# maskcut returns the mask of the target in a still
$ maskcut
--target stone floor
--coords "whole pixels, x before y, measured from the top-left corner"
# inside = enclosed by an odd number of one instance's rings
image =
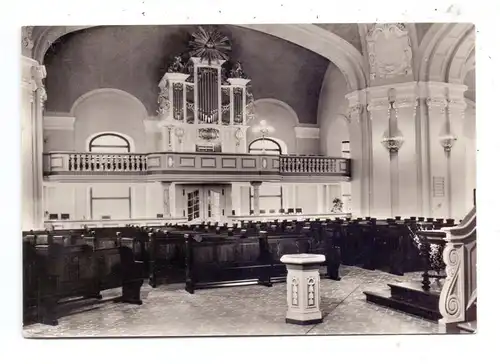
[[[341,267],[342,280],[338,282],[325,279],[321,280],[321,307],[324,319],[323,323],[306,326],[300,326],[285,323],[286,304],[286,285],[280,282],[269,288],[261,286],[246,286],[200,290],[191,295],[178,286],[161,286],[152,290],[146,283],[143,287],[143,305],[137,306],[113,302],[106,297],[117,295],[119,291],[107,291],[102,301],[70,315],[61,318],[55,327],[38,324],[28,326],[23,329],[24,337],[106,337],[129,336],[198,336],[285,335],[384,334],[419,334],[438,333],[438,324],[402,313],[367,303],[363,294],[364,290],[378,291],[387,289],[386,283],[418,279],[419,274],[411,274],[401,277],[378,271],[369,271],[354,267]]]

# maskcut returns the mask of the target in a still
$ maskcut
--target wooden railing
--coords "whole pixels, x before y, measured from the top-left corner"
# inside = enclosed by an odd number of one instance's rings
[[[98,153],[52,152],[44,155],[44,172],[46,176],[67,175],[76,176],[93,175],[97,176],[118,175],[149,175],[168,174],[173,178],[172,182],[190,176],[198,180],[201,174],[211,179],[225,179],[229,176],[233,176],[242,181],[246,177],[249,181],[256,180],[279,180],[288,177],[308,178],[312,176],[321,177],[350,177],[349,159],[331,157],[258,154],[202,153],[179,153],[175,152],[114,154]]]
[[[439,308],[440,312],[443,317],[440,321],[445,332],[453,332],[457,330],[457,325],[461,323],[476,321],[477,280],[476,275],[476,208],[474,207],[458,226],[443,229],[446,233],[446,244],[443,254],[443,259],[446,266],[446,278],[440,295]]]
[[[81,153],[71,153],[68,157],[68,167],[69,171],[100,171],[104,172],[111,171],[136,172],[147,170],[146,156],[141,154],[115,154]]]
[[[345,159],[334,158],[321,156],[304,156],[282,155],[280,158],[280,173],[307,174],[330,174],[347,173],[348,169],[348,161]]]

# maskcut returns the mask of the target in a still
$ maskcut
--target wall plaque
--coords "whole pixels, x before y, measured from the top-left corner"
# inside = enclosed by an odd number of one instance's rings
[[[433,177],[433,197],[444,197],[445,195],[445,178],[443,177]]]

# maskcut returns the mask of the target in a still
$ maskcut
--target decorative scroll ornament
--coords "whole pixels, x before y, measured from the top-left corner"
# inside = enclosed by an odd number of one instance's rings
[[[444,302],[440,302],[440,311],[447,320],[461,318],[466,314],[461,309],[464,303],[459,301],[462,294],[462,287],[459,281],[459,274],[462,263],[462,259],[460,258],[462,251],[457,251],[463,249],[463,247],[456,247],[451,243],[447,243],[443,252],[443,259],[446,266],[446,279],[440,297],[440,301],[443,301],[443,297],[445,298]]]
[[[400,149],[404,143],[404,138],[401,132],[396,127],[396,129],[392,131],[392,134],[388,129],[384,134],[381,142],[387,150],[391,153],[397,153]]]
[[[357,104],[355,105],[350,107],[348,112],[348,116],[349,122],[358,122],[360,121],[360,117],[363,110],[363,106],[361,104]]]
[[[199,27],[197,31],[192,34],[193,39],[189,44],[191,49],[190,54],[191,57],[200,57],[202,61],[207,60],[210,66],[214,61],[224,60],[228,60],[229,58],[227,54],[231,51],[231,46],[228,38],[222,34],[216,29],[212,27],[205,28]]]
[[[235,132],[236,146],[239,146],[244,135],[243,136],[243,132],[240,127]]]
[[[214,128],[200,128],[202,129],[198,129],[198,135],[200,139],[207,141],[210,141],[208,142],[215,140],[219,138],[219,130]]]
[[[170,109],[170,104],[168,88],[168,81],[164,88],[161,89],[158,97],[158,101],[159,107],[157,111],[159,115],[163,115],[167,114]]]
[[[235,62],[231,69],[229,73],[229,77],[232,78],[240,78],[247,79],[247,77],[243,71],[243,70],[241,62],[237,61],[238,62]]]
[[[373,24],[367,34],[366,38],[368,49],[370,68],[370,77],[373,81],[378,78],[383,79],[391,78],[399,76],[412,76],[412,52],[410,39],[407,31],[405,25],[401,23],[396,24]]]
[[[34,44],[33,39],[32,41],[33,26],[24,26],[26,27],[22,27],[22,46],[27,49],[30,50],[33,48]]]
[[[171,73],[183,73],[186,68],[185,64],[182,62],[182,58],[179,56],[175,56],[174,59],[173,63],[168,67],[168,72]]]

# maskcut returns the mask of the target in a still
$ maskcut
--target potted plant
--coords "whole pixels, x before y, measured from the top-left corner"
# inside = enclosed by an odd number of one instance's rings
[[[341,213],[343,210],[343,203],[341,199],[339,198],[335,198],[333,201],[333,207],[331,210],[331,212],[337,213]]]

